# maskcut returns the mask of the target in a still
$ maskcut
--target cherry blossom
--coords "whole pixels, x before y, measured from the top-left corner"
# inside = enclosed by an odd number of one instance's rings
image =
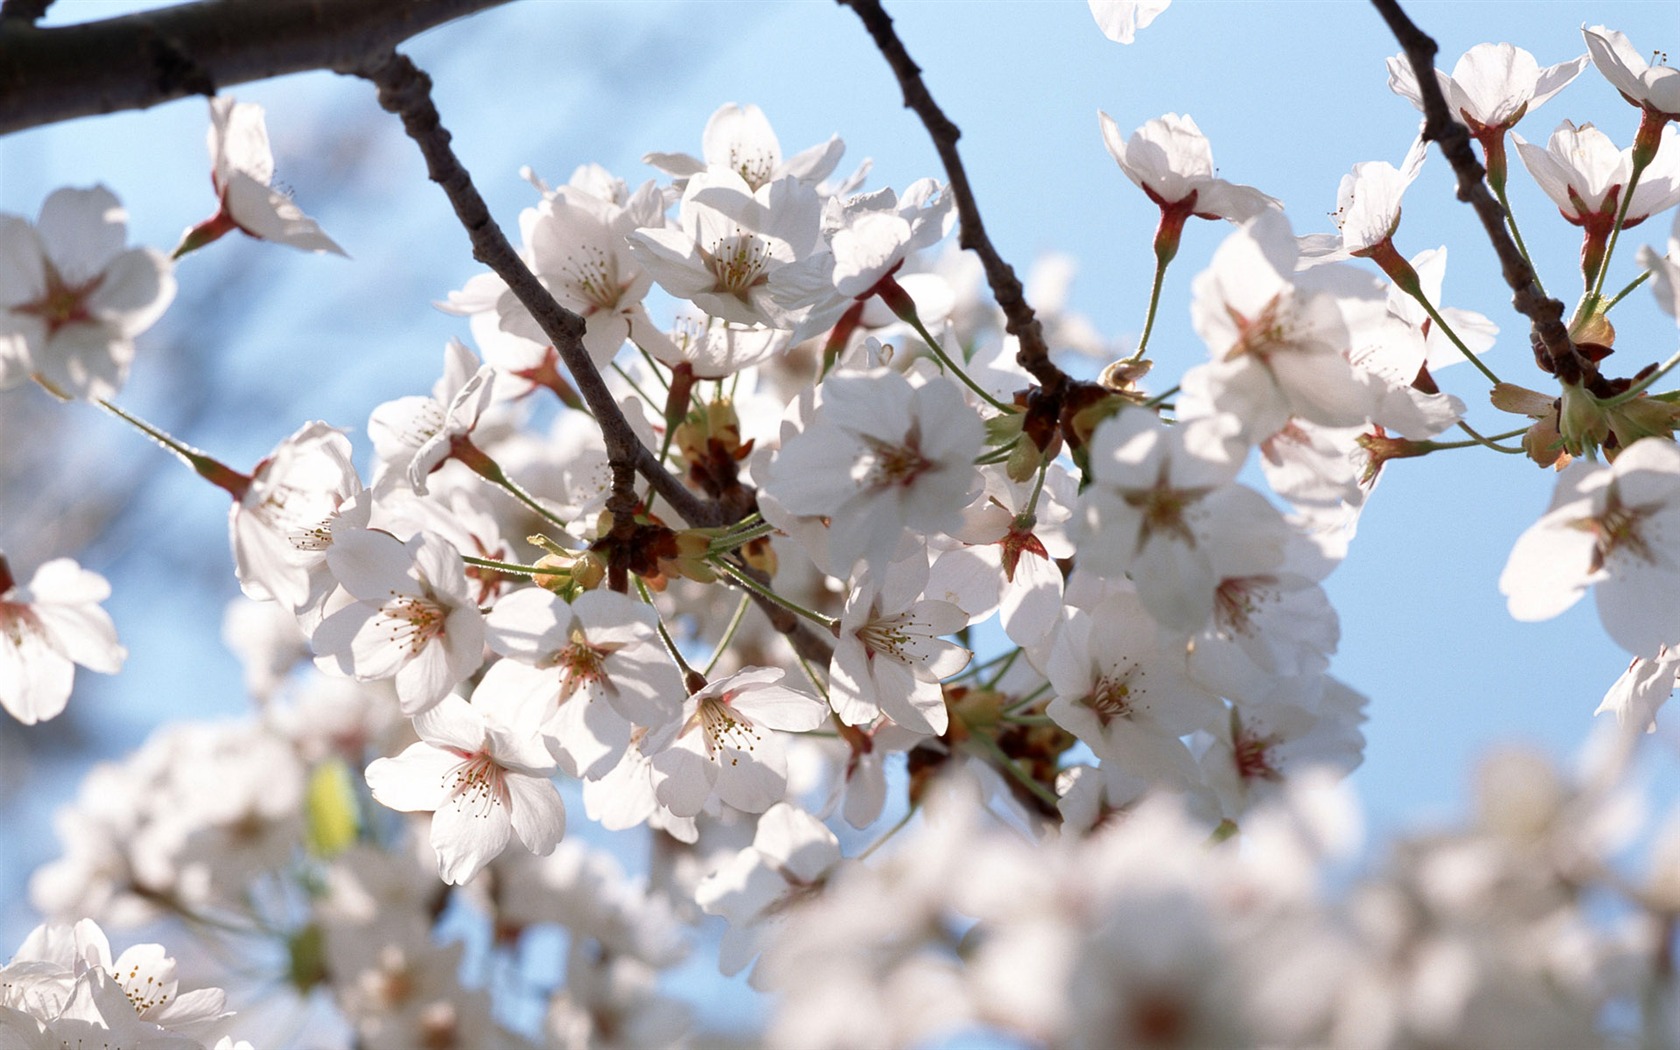
[[[1623,33],[1600,25],[1582,30],[1593,64],[1626,100],[1663,120],[1680,119],[1680,71],[1665,64],[1652,65]]]
[[[133,338],[152,326],[174,298],[176,285],[169,260],[151,248],[125,248],[127,216],[117,198],[102,185],[87,189],[58,189],[45,200],[35,224],[19,216],[0,214],[0,391],[32,377],[58,397],[94,400],[113,397],[125,383],[135,350]]]
[[[1413,143],[1398,169],[1385,161],[1361,162],[1341,179],[1334,216],[1339,234],[1302,238],[1301,254],[1314,262],[1370,255],[1382,263],[1375,250],[1390,240],[1399,223],[1401,196],[1419,175],[1426,156],[1427,142],[1420,136]]]
[[[702,135],[703,160],[679,153],[649,153],[642,158],[644,162],[683,180],[713,168],[734,172],[754,191],[781,178],[790,176],[813,186],[829,176],[837,165],[845,146],[837,135],[784,161],[779,142],[767,118],[758,106],[727,103],[714,112],[708,121]]]
[[[539,740],[509,724],[500,704],[471,703],[456,696],[450,696],[414,717],[414,728],[421,739],[394,758],[379,758],[366,769],[367,783],[380,804],[402,812],[432,812],[430,843],[437,854],[439,876],[447,883],[464,884],[504,850],[514,836],[530,852],[545,856],[560,842],[566,824],[563,803],[549,778],[556,766]]]
[[[119,671],[128,653],[118,642],[112,619],[98,605],[111,595],[106,579],[63,557],[42,564],[26,584],[18,583],[5,559],[0,554],[0,706],[26,726],[55,717],[64,710],[72,689],[73,664],[110,675]]]
[[[1133,42],[1136,32],[1146,27],[1170,5],[1171,0],[1088,0],[1089,7],[1098,26],[1107,38],[1117,43],[1128,44]]]
[[[306,424],[280,444],[254,468],[246,492],[230,507],[229,529],[236,574],[246,595],[256,599],[273,598],[296,612],[320,603],[334,584],[325,559],[336,527],[366,527],[372,504],[356,498],[363,488],[351,459],[350,443],[344,431],[318,421]]]
[[[643,747],[656,772],[655,791],[660,803],[682,818],[696,815],[714,798],[745,812],[762,813],[783,798],[788,780],[785,750],[775,731],[806,732],[824,723],[829,708],[818,699],[780,684],[785,674],[779,669],[749,668],[705,685],[685,699],[681,719],[660,733],[650,734]]]
[[[959,525],[961,510],[978,488],[979,475],[971,463],[982,447],[982,424],[953,381],[938,376],[915,388],[899,373],[882,371],[853,375],[835,375],[823,384],[822,406],[811,424],[783,445],[762,485],[790,513],[829,518],[828,554],[842,573],[862,559],[873,563],[890,558],[906,528],[942,533]]]
[[[488,645],[508,657],[489,669],[479,689],[508,695],[509,702],[538,726],[567,774],[596,779],[620,762],[637,726],[660,730],[677,718],[683,685],[657,637],[654,610],[623,595],[607,591],[590,591],[568,604],[541,588],[527,588],[503,598],[486,618]]]
[[[274,162],[262,107],[253,103],[240,103],[226,95],[210,98],[211,122],[207,141],[212,164],[212,183],[220,205],[216,215],[187,230],[175,252],[177,258],[236,229],[252,237],[309,251],[347,254],[308,216],[301,211],[286,192],[273,186]]]
[[[1516,541],[1499,583],[1513,617],[1527,621],[1550,619],[1576,603],[1589,588],[1594,588],[1600,617],[1610,638],[1636,656],[1654,659],[1662,648],[1680,643],[1680,570],[1666,552],[1673,536],[1680,535],[1680,450],[1669,440],[1648,437],[1625,448],[1609,467],[1579,461],[1561,474],[1549,510]]]
[[[405,543],[380,530],[347,529],[336,534],[328,555],[328,566],[342,589],[342,599],[329,603],[329,613],[312,634],[318,665],[364,681],[392,678],[405,714],[415,716],[438,703],[482,664],[485,632],[483,617],[471,596],[459,553],[443,539],[423,531]]]
[[[719,950],[719,970],[728,977],[740,972],[755,956],[766,927],[776,921],[779,913],[802,898],[819,891],[828,872],[842,860],[838,839],[818,819],[788,803],[776,803],[759,818],[753,844],[701,880],[695,891],[696,902],[708,913],[722,916],[730,923]]]
[[[1556,95],[1579,75],[1589,61],[1586,55],[1542,68],[1529,51],[1506,43],[1483,43],[1470,48],[1456,63],[1450,76],[1437,68],[1434,73],[1452,114],[1486,145],[1489,132],[1500,136],[1527,114]],[[1387,59],[1389,89],[1410,101],[1421,112],[1425,108],[1411,62],[1402,54]]]
[[[965,667],[972,654],[957,643],[942,639],[968,625],[969,615],[949,602],[922,598],[929,575],[925,556],[913,555],[906,561],[894,563],[879,574],[867,573],[854,580],[841,620],[830,670],[830,701],[841,720],[850,725],[868,724],[883,714],[907,729],[932,735],[944,734],[949,724],[940,681]]]

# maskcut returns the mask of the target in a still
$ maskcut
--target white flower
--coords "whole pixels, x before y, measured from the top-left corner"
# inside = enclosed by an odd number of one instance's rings
[[[394,758],[378,759],[365,770],[373,796],[386,807],[405,812],[433,812],[430,843],[437,854],[440,878],[451,884],[464,884],[504,850],[515,835],[532,854],[547,855],[564,835],[565,815],[562,799],[549,779],[555,763],[538,738],[511,730],[500,718],[501,710],[447,695],[442,702],[413,718],[420,740]]]
[[[1421,136],[1413,142],[1399,169],[1385,161],[1360,162],[1341,179],[1334,218],[1340,232],[1336,235],[1303,238],[1302,255],[1315,262],[1349,258],[1368,253],[1390,239],[1398,226],[1403,193],[1419,175],[1426,156],[1427,143]]]
[[[814,816],[788,803],[778,803],[760,816],[752,845],[706,876],[695,889],[695,900],[706,913],[723,916],[730,923],[719,946],[719,970],[728,977],[738,973],[758,954],[759,940],[787,907],[819,891],[830,870],[842,860],[837,837]]]
[[[488,670],[479,689],[505,691],[510,704],[529,714],[568,774],[596,779],[618,764],[630,742],[634,726],[661,729],[677,718],[684,687],[656,634],[656,617],[651,607],[612,591],[596,590],[582,595],[569,605],[542,588],[527,588],[502,598],[486,619],[489,647],[507,657]]]
[[[630,252],[669,294],[692,302],[709,315],[734,323],[793,330],[798,338],[810,337],[828,326],[821,318],[811,319],[809,308],[789,308],[780,300],[806,297],[811,288],[826,285],[831,259],[821,241],[821,200],[814,189],[789,176],[754,189],[735,171],[709,169],[690,178],[679,208],[679,228],[649,227],[630,234]]]
[[[1680,653],[1663,646],[1654,658],[1636,657],[1607,692],[1595,714],[1613,713],[1621,730],[1627,734],[1654,733],[1656,729],[1655,716],[1675,690],[1680,669]]]
[[[703,132],[702,143],[703,160],[681,153],[648,153],[642,161],[676,177],[680,189],[688,178],[710,169],[726,170],[738,175],[753,191],[788,175],[813,186],[824,179],[834,170],[844,149],[843,142],[835,136],[784,161],[778,140],[767,118],[758,106],[726,103],[711,115]]]
[[[0,706],[26,725],[50,719],[64,710],[72,688],[73,663],[101,673],[114,674],[120,669],[128,653],[119,643],[110,617],[98,605],[110,595],[109,586],[102,576],[81,568],[71,559],[57,559],[40,565],[27,586],[16,582],[4,557],[0,555]]]
[[[1099,121],[1106,148],[1128,178],[1162,209],[1177,206],[1188,215],[1211,219],[1248,220],[1271,208],[1281,208],[1280,202],[1252,187],[1231,183],[1216,177],[1210,144],[1191,117],[1170,113],[1144,124],[1128,139],[1122,137],[1116,122],[1099,110]]]
[[[173,299],[177,288],[168,259],[149,248],[126,249],[126,213],[111,191],[100,186],[89,189],[58,189],[47,198],[35,225],[20,216],[0,214],[0,390],[32,377],[59,397],[92,400],[114,397],[124,383],[134,354],[134,337],[152,326]]]
[[[905,728],[929,735],[943,735],[949,724],[940,681],[962,669],[973,655],[966,648],[942,638],[967,626],[970,616],[951,602],[921,599],[929,575],[925,556],[919,552],[877,574],[869,572],[854,580],[842,617],[830,667],[830,701],[841,720],[850,725],[868,724],[883,714]]]
[[[948,191],[932,179],[924,178],[909,185],[901,199],[889,188],[845,199],[831,198],[824,209],[823,224],[834,257],[833,290],[845,300],[867,296],[878,282],[895,271],[910,254],[935,244],[947,234],[955,220],[954,201]]]
[[[1634,655],[1653,659],[1663,647],[1680,644],[1680,448],[1667,439],[1647,438],[1628,446],[1609,467],[1578,461],[1561,473],[1550,509],[1518,539],[1499,581],[1513,617],[1527,621],[1547,620],[1573,605],[1591,587],[1595,588],[1600,617],[1611,638]]]
[[[414,492],[424,496],[428,490],[427,478],[455,453],[457,442],[466,442],[492,398],[495,371],[478,360],[466,346],[453,337],[445,348],[443,374],[434,386],[432,396],[409,396],[382,403],[371,413],[368,428],[378,459],[373,478],[374,487],[382,492],[390,477],[404,477]]]
[[[907,527],[927,533],[945,532],[960,525],[962,511],[981,482],[972,461],[982,447],[983,425],[954,382],[939,376],[916,388],[899,373],[883,371],[856,375],[834,375],[822,385],[823,402],[815,421],[781,447],[762,486],[792,514],[830,518],[828,541],[832,565],[843,575],[862,558],[874,563],[891,557]]]
[[[680,817],[693,817],[714,797],[742,811],[761,813],[782,799],[788,785],[785,749],[773,731],[805,732],[819,727],[829,715],[828,707],[815,697],[780,685],[785,673],[780,669],[750,668],[710,683],[686,698],[681,721],[644,741],[642,750],[651,758],[656,775],[655,790],[659,802]]]
[[[1456,63],[1450,76],[1437,68],[1434,72],[1451,114],[1478,136],[1489,130],[1502,131],[1515,125],[1520,119],[1558,93],[1578,76],[1588,62],[1585,55],[1541,69],[1531,53],[1507,43],[1482,43],[1471,48]],[[1425,108],[1411,62],[1404,54],[1387,59],[1389,89],[1410,101],[1420,112]]]
[[[1587,227],[1589,234],[1595,233],[1595,224],[1603,224],[1605,234],[1621,205],[1621,196],[1631,178],[1634,148],[1618,150],[1608,136],[1589,123],[1578,126],[1565,119],[1552,134],[1545,149],[1529,144],[1513,132],[1512,138],[1531,175],[1571,224]],[[1628,205],[1624,226],[1629,227],[1680,202],[1680,144],[1675,143],[1675,128],[1664,125],[1655,159],[1644,171]]]
[[[472,597],[459,553],[436,534],[421,532],[405,543],[378,530],[346,529],[334,537],[327,563],[348,598],[319,624],[311,637],[319,666],[366,681],[393,678],[404,713],[412,717],[436,704],[481,666],[485,633],[483,617]]]
[[[1630,103],[1665,119],[1680,119],[1680,70],[1666,65],[1651,65],[1624,34],[1601,25],[1589,28],[1583,27],[1583,33],[1592,61],[1599,71]]]
[[[305,424],[256,465],[244,495],[229,508],[229,529],[237,576],[246,595],[255,599],[273,598],[294,611],[319,604],[334,583],[325,563],[335,526],[365,527],[372,507],[366,500],[351,502],[363,489],[351,459],[350,443],[344,431],[318,421]]]
[[[212,182],[220,203],[217,214],[187,231],[175,253],[178,257],[237,229],[250,236],[309,251],[347,254],[321,230],[316,221],[303,213],[285,192],[272,186],[274,164],[261,105],[238,102],[227,95],[211,98],[211,124],[207,139],[212,165]]]
[[[1259,438],[1275,433],[1292,416],[1329,426],[1358,426],[1368,421],[1375,406],[1376,391],[1354,372],[1347,356],[1352,340],[1339,295],[1314,289],[1317,282],[1335,280],[1334,271],[1315,271],[1296,280],[1294,272],[1299,250],[1282,213],[1269,212],[1245,224],[1220,244],[1210,267],[1193,281],[1192,322],[1212,351],[1215,360],[1198,368],[1216,407],[1242,420],[1244,433]]]
[[[1088,0],[1088,5],[1097,25],[1108,39],[1121,44],[1131,44],[1138,30],[1146,27],[1170,5],[1171,0]]]

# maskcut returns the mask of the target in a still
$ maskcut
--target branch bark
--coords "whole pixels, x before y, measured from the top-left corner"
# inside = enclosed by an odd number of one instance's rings
[[[1600,380],[1596,366],[1575,349],[1563,320],[1564,304],[1541,293],[1532,269],[1506,229],[1504,210],[1485,183],[1486,171],[1475,155],[1468,130],[1453,117],[1434,73],[1438,44],[1414,24],[1394,0],[1371,0],[1396,37],[1414,71],[1426,114],[1423,138],[1436,142],[1457,176],[1457,198],[1472,205],[1499,258],[1503,278],[1513,293],[1512,306],[1531,321],[1531,339],[1538,361],[1564,383],[1596,385]]]
[[[613,475],[613,494],[607,508],[613,511],[615,526],[631,524],[635,497],[632,487],[635,473],[640,473],[686,522],[699,527],[725,524],[722,508],[693,494],[640,442],[583,346],[584,318],[558,304],[511,245],[449,144],[451,137],[432,102],[430,78],[406,57],[393,52],[352,71],[377,86],[381,107],[398,116],[425,158],[430,179],[442,187],[471,241],[475,259],[491,268],[511,289],[552,342],[601,428]],[[780,607],[754,596],[799,653],[810,659],[826,660],[833,646]]]
[[[1050,360],[1041,325],[1026,300],[1022,284],[992,244],[984,228],[975,196],[956,146],[961,130],[941,111],[921,77],[920,67],[912,60],[878,0],[836,0],[856,13],[893,71],[903,91],[904,106],[915,112],[930,134],[948,177],[960,220],[959,245],[978,254],[995,299],[1006,315],[1006,330],[1018,338],[1018,362],[1034,376],[1049,397],[1058,398],[1068,383],[1068,377]]]
[[[5,0],[5,18],[0,18],[0,134],[96,114],[143,108],[190,95],[211,95],[225,86],[319,68],[347,72],[392,51],[397,44],[446,21],[508,2],[499,0],[266,0],[241,3],[209,0],[71,26],[38,28],[32,22],[51,0]]]

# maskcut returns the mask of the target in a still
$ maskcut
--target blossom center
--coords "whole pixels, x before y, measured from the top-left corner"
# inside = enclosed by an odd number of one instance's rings
[[[722,749],[751,752],[762,739],[762,735],[755,725],[728,705],[725,699],[707,698],[699,702],[696,717],[707,741],[708,758],[718,761],[718,751]],[[730,755],[731,766],[739,764],[739,755]]]
[[[593,307],[585,313],[616,309],[624,287],[618,280],[616,256],[598,245],[584,244],[576,247],[566,259],[563,276],[577,298]]]
[[[1215,590],[1215,621],[1221,637],[1228,639],[1237,635],[1252,636],[1256,634],[1254,620],[1267,598],[1267,589],[1276,585],[1276,578],[1268,576],[1225,578]]]
[[[12,307],[13,311],[38,317],[45,323],[49,339],[70,324],[90,322],[94,320],[86,302],[105,279],[103,272],[80,284],[69,284],[50,263],[46,267],[46,288],[41,298]]]
[[[1116,719],[1130,719],[1135,712],[1135,703],[1146,691],[1139,680],[1143,677],[1141,670],[1134,665],[1118,676],[1104,675],[1099,678],[1082,702],[1096,714],[1100,722],[1105,725]]]
[[[612,650],[590,644],[583,630],[573,627],[569,643],[552,656],[552,665],[560,668],[560,682],[559,703],[564,703],[580,690],[590,690],[592,686],[611,686],[603,663]]]
[[[1619,551],[1625,551],[1650,565],[1657,565],[1660,560],[1644,525],[1645,520],[1658,508],[1654,506],[1630,506],[1623,503],[1614,485],[1608,491],[1605,509],[1598,516],[1580,520],[1575,526],[1594,533],[1595,540],[1591,563],[1591,572],[1599,572],[1612,555]]]
[[[702,257],[717,280],[717,291],[735,295],[745,301],[749,289],[768,280],[765,270],[771,257],[769,245],[756,235],[737,229],[733,235],[720,239],[709,252],[702,251]]]
[[[1234,734],[1233,745],[1233,760],[1238,774],[1244,781],[1261,780],[1276,782],[1283,780],[1281,771],[1275,765],[1271,750],[1279,741],[1274,737],[1260,735],[1239,724]]]
[[[866,485],[873,489],[910,486],[923,474],[934,468],[936,464],[919,451],[919,434],[912,430],[900,445],[869,435],[860,435],[869,450],[870,458],[866,463],[864,477]]]
[[[1123,502],[1141,513],[1142,519],[1138,542],[1139,551],[1157,534],[1162,534],[1192,547],[1196,545],[1195,536],[1190,526],[1189,512],[1193,505],[1211,490],[1204,488],[1175,488],[1169,483],[1167,462],[1162,460],[1156,482],[1150,488],[1122,491]]]
[[[1248,318],[1227,306],[1227,311],[1239,332],[1238,338],[1226,353],[1226,360],[1234,360],[1243,356],[1252,356],[1265,363],[1274,354],[1295,349],[1294,340],[1289,330],[1286,304],[1282,295],[1272,298],[1254,319]]]
[[[425,596],[401,594],[393,590],[381,610],[391,644],[407,651],[410,656],[416,656],[433,639],[444,634],[447,614],[445,609],[433,599]]]
[[[480,819],[490,817],[494,810],[506,807],[510,800],[506,784],[505,770],[483,750],[469,755],[463,755],[464,761],[447,774],[445,786],[450,801],[459,809],[470,811]]]

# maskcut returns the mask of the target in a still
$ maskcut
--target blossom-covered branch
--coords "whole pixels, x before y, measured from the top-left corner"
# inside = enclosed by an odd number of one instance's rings
[[[894,31],[891,19],[877,0],[836,0],[855,11],[888,62],[902,88],[906,108],[912,109],[926,126],[949,179],[960,220],[959,244],[980,256],[991,291],[1007,318],[1007,331],[1019,340],[1018,360],[1053,397],[1061,391],[1069,378],[1050,361],[1042,327],[1025,298],[1023,287],[1011,266],[1002,258],[987,236],[971,185],[957,149],[960,130],[940,109],[921,77],[921,72]]]
[[[512,247],[449,144],[450,138],[430,97],[431,79],[406,57],[392,52],[356,72],[377,85],[382,106],[402,119],[406,131],[419,146],[427,162],[429,177],[444,190],[473,243],[474,257],[494,270],[510,287],[555,346],[600,425],[614,473],[614,489],[628,493],[633,479],[629,471],[640,471],[685,520],[696,525],[721,525],[720,511],[688,490],[640,443],[583,346],[584,318],[558,304]]]
[[[48,5],[7,2],[0,34],[0,134],[91,115],[147,107],[191,95],[209,95],[235,84],[317,69],[347,70],[368,62],[415,35],[456,18],[498,5],[507,0],[437,0],[419,5],[405,0],[267,0],[259,4],[194,3],[66,27],[38,28],[32,24]]]
[[[1396,37],[1413,68],[1426,116],[1423,138],[1437,142],[1457,177],[1459,199],[1470,204],[1476,211],[1500,261],[1502,277],[1513,292],[1513,307],[1532,321],[1536,355],[1545,354],[1540,365],[1566,383],[1574,384],[1597,376],[1597,368],[1574,348],[1563,320],[1564,304],[1541,291],[1531,266],[1505,228],[1505,211],[1484,183],[1485,170],[1475,157],[1466,128],[1454,119],[1433,71],[1438,45],[1415,25],[1394,0],[1371,0]]]

